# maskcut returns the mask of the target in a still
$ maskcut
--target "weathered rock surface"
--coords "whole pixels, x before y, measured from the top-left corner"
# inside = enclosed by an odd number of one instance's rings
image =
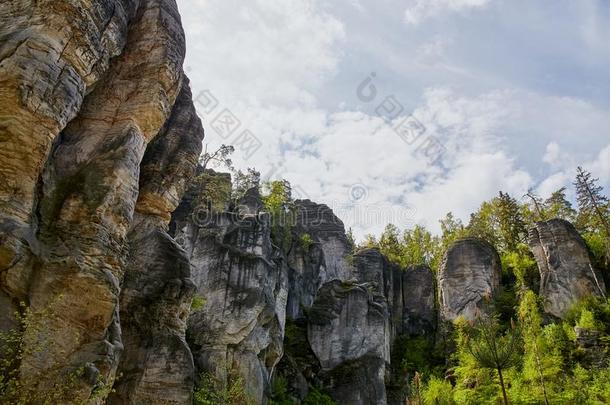
[[[324,285],[320,290],[313,306],[309,311],[308,340],[314,353],[319,360],[322,368],[321,378],[326,380],[326,384],[334,399],[343,404],[386,404],[385,382],[386,366],[390,360],[390,342],[391,334],[389,313],[385,297],[377,292],[378,286],[374,283],[354,283],[335,280]]]
[[[561,319],[572,304],[589,295],[598,296],[604,296],[606,291],[603,279],[592,266],[587,248],[585,243],[572,224],[559,218],[544,222],[540,222],[529,232],[529,244],[538,264],[541,278],[540,289],[540,294],[544,299],[544,308],[546,312]]]
[[[193,177],[201,150],[203,128],[194,108],[188,82],[185,78],[170,117],[157,137],[149,144],[141,165],[140,178],[140,188],[134,220],[129,234],[130,252],[120,299],[120,316],[125,350],[119,366],[120,378],[115,385],[109,403],[153,403],[157,402],[181,404],[190,402],[193,388],[194,367],[191,352],[185,340],[186,324],[195,287],[191,279],[191,266],[187,254],[167,233],[168,222],[187,186],[186,181]]]
[[[44,342],[45,352],[27,351],[21,363],[21,378],[28,387],[45,393],[64,371],[84,369],[84,378],[71,395],[71,400],[85,400],[97,384],[112,382],[123,348],[119,306],[124,274],[128,272],[124,299],[127,307],[156,299],[159,303],[129,314],[123,327],[132,349],[123,359],[146,357],[144,364],[140,364],[141,379],[125,394],[139,384],[149,397],[134,395],[130,403],[148,402],[144,398],[177,402],[189,399],[191,377],[172,375],[159,368],[171,358],[172,366],[189,365],[190,353],[184,343],[178,351],[169,343],[184,342],[184,319],[193,289],[184,253],[165,233],[169,215],[181,197],[185,183],[192,174],[203,134],[200,126],[194,131],[186,116],[196,122],[187,84],[183,84],[184,37],[175,0],[97,0],[91,1],[51,0],[34,2],[14,1],[0,3],[0,143],[0,172],[3,180],[0,186],[0,301],[11,304],[1,310],[11,314],[17,301],[26,301],[33,313],[45,313],[44,323],[26,332],[25,343],[32,347]],[[1,328],[12,327],[10,317],[3,314]],[[175,107],[175,101],[182,87],[183,95]]]
[[[316,293],[323,284],[332,280],[346,280],[352,277],[353,267],[347,260],[352,251],[347,239],[343,222],[337,217],[328,206],[315,203],[309,200],[298,200],[295,202],[296,208],[296,220],[294,232],[294,237],[296,241],[288,255],[289,275],[290,284],[287,311],[287,316],[292,319],[298,319],[304,316],[303,310],[309,308],[313,303]],[[311,246],[303,246],[299,241],[303,235],[308,235],[312,241]]]
[[[398,329],[400,334],[411,336],[421,336],[432,337],[436,328],[437,318],[435,303],[436,298],[435,289],[434,275],[432,271],[428,266],[422,265],[408,268],[401,274],[400,281],[402,285],[398,293],[400,294],[394,307],[402,308],[401,313],[401,318],[402,322]]]
[[[249,394],[259,403],[263,403],[270,388],[271,375],[275,366],[282,356],[288,283],[285,261],[278,249],[271,245],[270,218],[267,213],[259,213],[262,205],[257,189],[251,189],[238,204],[239,212],[208,212],[208,216],[198,215],[187,217],[187,221],[175,224],[176,237],[183,242],[193,265],[193,279],[197,287],[197,293],[206,300],[204,308],[192,314],[188,321],[188,335],[198,371],[210,373],[226,384],[231,378],[241,377]]]
[[[501,264],[498,254],[493,246],[482,240],[469,238],[458,241],[450,247],[446,253],[438,276],[440,317],[444,321],[452,321],[461,316],[468,320],[474,320],[478,310],[484,309],[485,303],[485,297],[493,298],[499,290],[501,274]]]

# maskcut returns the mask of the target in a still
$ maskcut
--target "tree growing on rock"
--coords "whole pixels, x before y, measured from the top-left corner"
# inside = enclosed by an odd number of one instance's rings
[[[199,163],[203,171],[208,168],[208,165],[212,163],[228,168],[229,170],[233,170],[232,161],[230,158],[231,155],[235,150],[233,146],[223,144],[216,150],[212,152],[208,152],[208,144],[206,144],[203,152],[199,159]]]

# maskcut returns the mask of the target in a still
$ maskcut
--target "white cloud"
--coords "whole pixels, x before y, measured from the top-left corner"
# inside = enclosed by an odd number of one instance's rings
[[[228,103],[245,102],[252,104],[312,104],[315,100],[313,91],[324,83],[325,78],[335,72],[340,56],[337,46],[345,37],[343,25],[339,20],[323,11],[318,0],[254,0],[246,2],[235,0],[200,0],[187,2],[183,0],[181,5],[188,46],[186,65],[195,87],[208,88]]]
[[[491,0],[411,0],[409,6],[405,12],[405,19],[409,24],[418,25],[424,20],[444,12],[455,12],[470,9],[481,8],[487,5]]]
[[[187,35],[188,58],[194,93],[210,88],[224,107],[228,107],[261,141],[262,147],[248,159],[240,149],[233,156],[238,168],[255,167],[264,175],[289,179],[298,193],[332,206],[358,236],[380,232],[389,221],[405,228],[418,221],[438,230],[438,221],[448,210],[465,220],[485,200],[504,190],[519,198],[532,185],[544,196],[571,182],[576,165],[582,163],[607,184],[610,180],[610,146],[606,138],[610,123],[610,111],[586,98],[550,94],[506,81],[488,81],[495,71],[474,70],[454,53],[466,53],[457,30],[424,35],[418,30],[404,49],[392,48],[382,35],[388,32],[402,44],[404,37],[383,18],[405,5],[396,1],[360,12],[363,2],[355,0],[340,5],[324,0],[255,0],[247,3],[234,0],[179,0]],[[417,150],[421,143],[407,145],[375,112],[375,105],[390,93],[398,94],[403,86],[408,100],[399,100],[426,126],[426,135],[441,140],[446,150],[441,164],[432,164]],[[485,7],[490,1],[420,0],[411,2],[413,23],[446,12],[456,12]],[[378,73],[380,94],[375,103],[359,106],[354,92],[359,80],[374,68]],[[207,116],[201,111],[210,147],[233,140],[220,138],[209,125],[216,113]],[[356,184],[366,186],[367,198],[354,205],[349,191]],[[459,80],[446,82],[432,71],[459,72]],[[396,26],[408,31],[401,16],[395,16]],[[400,76],[403,72],[415,69],[421,76]],[[336,104],[327,101],[329,93],[338,99]],[[487,82],[478,88],[470,80]],[[372,53],[359,53],[364,48]],[[356,20],[343,21],[348,16]]]

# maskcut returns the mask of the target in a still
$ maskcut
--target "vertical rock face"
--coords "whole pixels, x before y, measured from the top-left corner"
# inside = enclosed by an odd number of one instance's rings
[[[390,325],[388,309],[385,297],[377,292],[377,285],[373,283],[358,284],[334,280],[324,285],[319,292],[315,302],[309,313],[308,337],[311,347],[322,367],[322,378],[327,380],[328,388],[334,399],[343,404],[386,404],[385,382],[386,366],[390,360]]]
[[[12,314],[15,302],[26,301],[33,313],[45,313],[45,323],[24,333],[26,347],[45,343],[45,352],[26,351],[19,372],[26,387],[45,393],[65,371],[84,370],[84,377],[70,397],[83,402],[100,382],[111,384],[123,349],[123,337],[130,348],[121,365],[129,376],[118,392],[124,403],[143,403],[154,397],[174,404],[189,400],[192,364],[189,351],[184,342],[185,317],[194,285],[189,281],[190,265],[183,251],[165,233],[170,214],[181,197],[185,182],[192,175],[203,135],[190,100],[190,92],[183,77],[184,37],[175,0],[51,0],[34,2],[17,0],[0,4],[0,143],[0,171],[3,180],[0,189],[0,301],[9,304],[1,310]],[[3,314],[1,328],[11,327],[11,318]],[[180,375],[165,372],[170,368],[187,370]],[[121,326],[121,310],[126,320]]]
[[[537,261],[541,277],[540,294],[544,299],[544,308],[547,313],[557,317],[562,318],[571,305],[588,295],[603,296],[606,290],[602,277],[593,269],[585,243],[572,224],[564,220],[555,219],[545,222],[540,222],[530,231],[529,238],[530,247]]]
[[[399,328],[401,334],[412,336],[432,336],[436,327],[436,313],[435,302],[436,298],[435,291],[434,275],[432,271],[428,266],[421,265],[411,267],[405,270],[400,277],[401,286],[399,299],[401,304],[398,307],[402,308],[401,318],[402,322]]]
[[[483,240],[475,239],[464,239],[457,242],[448,249],[443,260],[438,277],[440,316],[443,321],[452,321],[461,316],[468,320],[474,320],[477,310],[483,309],[485,297],[493,298],[498,291],[501,275],[501,265],[499,256],[493,246]]]
[[[282,356],[286,303],[288,291],[287,272],[284,258],[271,242],[269,214],[260,212],[262,204],[257,189],[250,189],[239,203],[239,213],[222,213],[208,212],[209,216],[201,215],[192,216],[185,222],[175,224],[177,238],[183,241],[193,265],[193,278],[199,295],[205,299],[205,307],[190,316],[188,323],[188,334],[196,365],[199,371],[213,374],[221,381],[225,382],[235,377],[241,377],[249,394],[260,404],[264,401],[270,387],[270,380],[274,367]]]
[[[115,392],[108,403],[152,403],[157,402],[181,404],[189,402],[192,394],[194,370],[192,356],[185,339],[186,321],[195,287],[191,279],[191,267],[188,255],[166,232],[171,213],[175,210],[186,187],[186,180],[193,177],[201,149],[203,129],[192,102],[191,91],[185,78],[171,115],[161,132],[148,147],[141,166],[140,177],[140,188],[134,220],[129,234],[130,252],[120,299],[120,316],[125,350],[120,363],[119,372],[121,376],[114,388]]]
[[[347,259],[352,250],[347,240],[343,223],[332,211],[327,205],[317,204],[309,200],[297,200],[296,205],[296,221],[294,233],[297,240],[306,235],[311,239],[310,246],[305,246],[301,243],[295,243],[288,256],[289,274],[290,285],[287,310],[287,316],[292,319],[298,319],[304,316],[303,310],[312,306],[317,291],[325,282],[333,280],[348,280],[352,275],[352,268]]]

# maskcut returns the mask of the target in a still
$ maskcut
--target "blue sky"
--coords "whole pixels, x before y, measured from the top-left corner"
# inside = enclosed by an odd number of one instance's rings
[[[482,202],[503,189],[520,198],[530,186],[543,195],[571,182],[576,165],[585,165],[609,188],[610,177],[610,2],[599,0],[412,0],[408,1],[322,0],[178,0],[187,36],[187,73],[191,78],[194,95],[200,95],[198,109],[207,130],[206,141],[211,149],[222,143],[241,143],[233,157],[239,167],[256,167],[264,177],[290,179],[297,195],[329,204],[358,235],[380,232],[388,221],[404,229],[419,223],[438,230],[438,219],[450,211],[464,219]],[[218,124],[227,110],[240,122],[234,133]],[[358,96],[359,85],[372,73],[376,76],[361,89],[375,89],[375,99]]]

